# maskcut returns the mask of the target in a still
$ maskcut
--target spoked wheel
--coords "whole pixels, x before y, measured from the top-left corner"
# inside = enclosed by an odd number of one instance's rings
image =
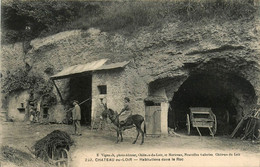
[[[217,121],[216,116],[217,115],[213,114],[214,123],[212,129],[214,136],[216,134],[217,130]]]
[[[70,156],[68,151],[64,148],[60,149],[62,150],[59,150],[57,157],[54,159],[56,160],[50,159],[49,160],[50,163],[55,165],[59,167],[69,167],[70,165]],[[54,156],[51,157],[54,158]]]
[[[191,128],[190,125],[190,121],[189,114],[187,114],[187,121],[186,119],[187,123],[186,121],[187,130],[187,134],[190,135]]]

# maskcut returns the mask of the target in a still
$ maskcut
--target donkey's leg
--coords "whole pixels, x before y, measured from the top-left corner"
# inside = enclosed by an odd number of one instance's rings
[[[137,134],[135,141],[131,144],[135,144],[138,138],[140,133],[139,132],[138,126],[137,128],[136,126]]]
[[[119,127],[117,130],[117,139],[116,143],[120,142],[119,141]]]
[[[122,129],[120,129],[121,142],[123,142]]]
[[[140,131],[142,135],[142,139],[141,146],[144,142],[144,132],[140,126]]]

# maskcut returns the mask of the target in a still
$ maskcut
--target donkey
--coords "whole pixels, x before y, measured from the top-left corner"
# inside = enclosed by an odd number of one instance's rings
[[[120,125],[119,120],[119,116],[117,112],[109,108],[110,109],[105,109],[102,113],[101,117],[103,118],[101,119],[105,119],[108,117],[111,121],[117,128],[117,139],[116,143],[120,142],[119,141],[119,134],[121,137],[121,142],[123,141],[122,132],[122,131],[126,129],[130,129],[136,126],[137,134],[136,138],[132,144],[135,144],[139,136],[139,135],[141,131],[142,137],[142,139],[141,146],[144,142],[144,136],[146,133],[146,125],[144,119],[144,117],[138,114],[132,115],[127,119],[129,119],[132,121],[127,121],[125,125]],[[142,130],[141,125],[144,121],[144,131]]]

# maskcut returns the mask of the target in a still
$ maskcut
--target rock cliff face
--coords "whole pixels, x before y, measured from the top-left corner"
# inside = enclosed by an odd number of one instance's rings
[[[204,105],[210,105],[228,108],[240,115],[247,113],[256,104],[260,104],[259,95],[260,97],[260,44],[260,22],[258,17],[253,19],[243,19],[232,21],[214,21],[194,23],[177,21],[163,25],[162,28],[152,30],[148,27],[143,28],[131,36],[125,36],[118,33],[108,33],[92,28],[86,31],[77,30],[66,32],[62,32],[50,37],[31,41],[32,49],[25,55],[23,51],[22,43],[17,43],[13,45],[2,45],[2,67],[3,92],[2,96],[3,106],[6,110],[15,107],[9,105],[9,98],[15,98],[10,92],[33,89],[36,90],[42,87],[37,93],[40,94],[47,88],[51,90],[53,88],[49,80],[50,76],[69,66],[86,63],[104,58],[108,58],[112,62],[116,62],[126,60],[131,60],[131,67],[135,70],[135,74],[142,79],[142,83],[146,84],[149,90],[149,95],[158,95],[160,89],[164,89],[166,93],[166,97],[177,109],[181,110],[182,105],[191,105],[195,106]],[[22,72],[25,82],[30,78],[32,82],[22,86],[14,86],[24,83],[17,83],[20,78],[13,75],[18,75]],[[148,95],[137,91],[132,97],[144,99]],[[39,82],[43,84],[35,88],[32,85]],[[138,81],[132,81],[132,84],[138,85]],[[58,98],[55,90],[46,93],[54,92]],[[35,75],[39,79],[32,79]],[[5,94],[10,97],[5,99]]]

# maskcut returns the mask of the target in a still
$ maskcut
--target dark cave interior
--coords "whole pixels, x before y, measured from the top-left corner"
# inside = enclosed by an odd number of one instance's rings
[[[171,109],[168,113],[168,126],[172,128],[178,127],[177,130],[184,130],[186,127],[186,117],[190,112],[189,107],[209,107],[217,117],[217,123],[218,129],[217,134],[222,135],[226,134],[230,134],[236,125],[239,116],[241,120],[241,117],[245,111],[242,111],[248,108],[248,105],[255,103],[255,92],[253,87],[248,81],[243,78],[233,75],[227,75],[221,76],[213,75],[198,74],[194,75],[191,75],[179,88],[177,92],[175,92],[172,100],[170,103]]]
[[[92,87],[91,89],[92,83],[92,77],[91,75],[87,75],[83,77],[74,77],[70,79],[69,87],[70,87],[69,96],[70,98],[69,100],[70,104],[73,100],[77,100],[80,103],[91,97]],[[86,125],[90,125],[91,123],[91,100],[88,100],[80,105],[81,111],[81,124]]]

